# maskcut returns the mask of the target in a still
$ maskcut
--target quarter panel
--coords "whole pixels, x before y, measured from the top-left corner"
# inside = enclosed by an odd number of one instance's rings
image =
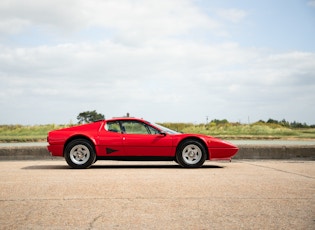
[[[121,133],[111,132],[104,130],[99,133],[98,142],[96,146],[97,156],[105,156],[109,155],[116,156],[124,156],[125,154],[123,143],[123,137]]]

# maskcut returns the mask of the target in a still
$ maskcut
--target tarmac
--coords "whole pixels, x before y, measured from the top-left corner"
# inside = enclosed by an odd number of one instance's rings
[[[58,159],[0,161],[0,229],[310,229],[315,230],[315,161],[303,160],[252,160],[236,159],[231,162],[207,161],[203,167],[198,169],[185,169],[180,167],[174,162],[133,162],[99,161],[89,169],[81,170],[70,169],[62,158]]]

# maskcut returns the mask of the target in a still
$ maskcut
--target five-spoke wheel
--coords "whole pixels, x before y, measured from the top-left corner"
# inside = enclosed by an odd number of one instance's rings
[[[206,151],[204,147],[200,142],[193,140],[185,140],[178,148],[176,154],[176,161],[183,167],[190,167],[192,168],[201,167],[205,161],[207,156]]]
[[[65,153],[64,153],[66,161],[70,167],[80,169],[87,168],[91,166],[96,160],[96,155],[93,147],[90,142],[84,139],[77,139],[72,141],[67,145],[65,149]]]

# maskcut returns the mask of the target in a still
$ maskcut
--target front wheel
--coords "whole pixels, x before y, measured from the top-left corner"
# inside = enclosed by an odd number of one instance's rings
[[[200,167],[202,166],[205,161],[207,156],[206,151],[204,147],[200,142],[193,140],[187,140],[180,145],[177,150],[176,155],[177,162],[183,167],[195,168]]]
[[[65,150],[65,157],[66,161],[70,167],[74,168],[79,169],[89,168],[95,161],[96,159],[96,155],[93,147],[90,143],[89,141],[82,139],[72,140],[66,147]]]

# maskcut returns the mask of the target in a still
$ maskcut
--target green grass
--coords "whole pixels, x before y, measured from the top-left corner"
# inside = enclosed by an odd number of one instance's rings
[[[311,139],[315,139],[315,128],[310,128],[304,129],[306,128],[303,128],[295,130],[298,132],[298,137],[300,138]]]
[[[179,123],[159,123],[162,125],[177,131],[185,133],[197,133],[209,135],[225,139],[315,139],[315,128],[304,128],[296,129],[282,126],[278,124],[258,123],[260,122],[248,125],[246,124],[232,123],[219,124],[213,123],[205,124]],[[64,125],[60,125],[50,124],[48,125],[22,126],[23,125],[0,125],[0,142],[33,142],[46,141],[47,133],[52,130],[71,126],[74,124]]]
[[[218,124],[212,123],[206,125],[204,124],[195,125],[191,124],[189,125],[179,124],[164,123],[160,124],[169,128],[185,133],[197,133],[209,135],[227,139],[288,139],[292,138],[303,139],[315,139],[315,128],[294,129],[282,126],[277,124],[255,123],[250,125],[235,123]]]
[[[66,127],[68,126],[66,125],[59,125],[52,124],[48,125],[39,125],[33,126],[11,125],[0,125],[0,142],[31,142],[46,141],[47,135],[48,132],[52,130],[61,128]]]

